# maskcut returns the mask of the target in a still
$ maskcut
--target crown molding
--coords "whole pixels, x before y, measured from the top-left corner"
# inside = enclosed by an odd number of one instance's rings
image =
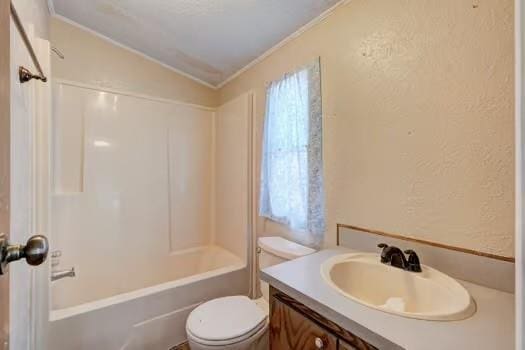
[[[350,2],[352,0],[341,0],[335,4],[316,17],[306,24],[301,27],[297,30],[266,51],[248,64],[231,75],[222,82],[217,85],[219,89],[223,87],[227,84],[247,71],[287,44],[330,16],[336,9]]]
[[[70,19],[56,13],[51,16],[54,18],[62,21],[85,31],[101,39],[144,58],[174,72],[209,88],[216,90],[218,89],[218,87],[183,71],[173,67],[140,51],[132,48],[113,39],[101,33]]]

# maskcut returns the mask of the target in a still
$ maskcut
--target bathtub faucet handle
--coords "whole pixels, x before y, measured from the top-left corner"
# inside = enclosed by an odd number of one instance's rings
[[[76,275],[75,268],[73,267],[70,269],[65,270],[53,271],[51,273],[51,281],[55,281],[66,277],[75,277]]]

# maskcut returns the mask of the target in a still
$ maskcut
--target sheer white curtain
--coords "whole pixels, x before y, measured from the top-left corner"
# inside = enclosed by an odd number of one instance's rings
[[[266,112],[264,130],[260,201],[260,215],[289,226],[294,233],[296,240],[309,245],[318,246],[322,243],[325,227],[322,151],[322,116],[319,60],[313,64],[287,75],[283,79],[271,83],[267,90]]]

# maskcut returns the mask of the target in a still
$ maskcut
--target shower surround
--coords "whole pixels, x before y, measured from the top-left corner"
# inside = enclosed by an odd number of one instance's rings
[[[230,294],[246,294],[248,289],[247,251],[251,209],[250,158],[251,95],[247,94],[220,108],[214,109],[60,80],[54,82],[53,93],[52,148],[51,247],[62,252],[54,269],[76,268],[76,277],[57,280],[51,284],[50,348],[112,349],[169,348],[185,340],[184,325],[187,314],[198,304],[208,299]]]

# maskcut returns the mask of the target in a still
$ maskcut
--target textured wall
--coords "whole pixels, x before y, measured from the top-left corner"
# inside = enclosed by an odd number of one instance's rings
[[[250,212],[247,193],[250,184],[248,180],[249,150],[250,141],[248,133],[250,122],[252,102],[252,94],[245,94],[222,106],[216,111],[214,125],[215,130],[214,141],[214,202],[214,243],[227,249],[245,261],[247,256],[247,228],[249,224],[248,215],[241,215]]]
[[[335,223],[353,224],[498,254],[513,255],[514,236],[513,93],[513,0],[352,0],[318,25],[309,30],[221,89],[221,103],[252,88],[257,92],[257,136],[260,142],[264,112],[265,83],[319,56],[322,62],[325,127],[325,169],[328,223],[327,245],[335,244]],[[286,232],[283,228],[267,222],[259,222],[259,233]]]
[[[199,105],[215,107],[218,101],[218,91],[196,82],[158,64],[139,55],[115,45],[84,30],[55,18],[51,22],[51,39],[53,46],[57,47],[65,56],[64,60],[59,59],[56,55],[52,54],[53,77],[126,91],[160,97]]]

